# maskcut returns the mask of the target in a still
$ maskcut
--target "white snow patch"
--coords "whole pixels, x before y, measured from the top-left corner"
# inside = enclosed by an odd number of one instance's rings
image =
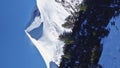
[[[46,64],[47,68],[50,68],[51,67],[50,63],[54,65],[53,63],[57,64],[59,66],[60,61],[61,57],[62,54],[63,56],[63,49],[64,43],[62,41],[58,40],[60,34],[62,34],[65,30],[65,32],[69,32],[72,30],[70,29],[66,29],[61,26],[61,25],[65,23],[65,18],[67,18],[70,14],[69,12],[65,10],[65,7],[61,6],[63,5],[54,1],[56,0],[37,0],[37,6],[40,12],[40,16],[35,17],[35,18],[32,24],[28,27],[27,28],[25,31],[26,35],[27,34],[31,41],[36,47],[39,51],[43,58]],[[43,29],[42,36],[37,40],[28,33],[33,30],[34,30],[34,29],[39,27],[41,24],[42,23],[43,23],[43,27],[42,27]],[[73,4],[77,3],[79,3],[77,2],[81,0],[73,0]],[[69,0],[65,0],[67,1],[69,2]],[[73,6],[71,2],[70,3]],[[57,67],[55,66],[56,67],[52,67],[53,68]]]

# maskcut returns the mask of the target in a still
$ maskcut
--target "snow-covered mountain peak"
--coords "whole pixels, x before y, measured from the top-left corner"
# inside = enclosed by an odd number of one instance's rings
[[[71,11],[72,13],[76,11],[78,10],[75,9],[76,5],[77,5],[81,3],[81,0],[60,0],[62,1],[58,0],[37,0],[37,5],[38,9],[36,10],[35,11],[33,15],[35,17],[33,17],[31,22],[32,22],[25,30],[26,34],[27,34],[31,41],[37,48],[41,54],[46,64],[46,67],[48,68],[52,67],[50,68],[57,68],[57,65],[58,67],[60,62],[61,56],[62,54],[63,56],[63,49],[64,43],[62,41],[58,40],[60,34],[62,34],[64,32],[69,32],[72,30],[70,29],[66,29],[62,27],[62,23],[63,24],[67,21],[65,20],[70,14],[71,16]],[[75,11],[73,11],[74,9]]]

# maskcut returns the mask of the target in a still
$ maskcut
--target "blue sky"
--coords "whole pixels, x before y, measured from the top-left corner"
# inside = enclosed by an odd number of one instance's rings
[[[25,36],[24,30],[29,21],[32,14],[33,9],[35,5],[35,0],[0,0],[0,68],[45,68],[45,65],[43,59],[42,60],[41,56],[37,50],[32,44],[26,35]]]

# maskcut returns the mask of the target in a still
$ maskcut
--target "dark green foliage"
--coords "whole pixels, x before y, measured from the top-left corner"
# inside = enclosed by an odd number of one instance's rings
[[[70,44],[74,43],[74,39],[72,38],[72,34],[70,33],[64,33],[60,35],[59,38],[62,42],[63,40],[65,44]]]
[[[73,28],[74,26],[75,21],[75,17],[70,15],[71,16],[68,16],[65,20],[67,21],[63,24],[61,25],[65,28]],[[74,13],[73,15],[75,15]]]
[[[87,5],[81,5],[80,8],[80,10],[85,12],[87,9]]]
[[[70,54],[66,54],[62,56],[63,58],[70,59],[71,54],[70,56]]]
[[[82,9],[78,14],[79,14],[77,18],[75,17],[70,17],[66,19],[67,23],[75,23],[74,24],[74,25],[71,33],[64,33],[58,37],[60,37],[60,40],[64,41],[65,45],[63,48],[64,52],[64,54],[61,61],[60,66],[59,68],[102,68],[102,66],[98,64],[98,62],[102,52],[103,46],[101,43],[101,39],[107,36],[108,36],[109,32],[106,28],[111,18],[115,16],[120,13],[119,11],[120,7],[120,0],[119,1],[115,3],[113,1],[115,0],[84,0],[83,5],[82,3],[83,8]],[[71,21],[72,18],[76,18],[75,19]],[[110,7],[111,4],[114,7]],[[65,26],[67,26],[68,27],[66,23]],[[86,23],[83,22],[86,21]],[[112,23],[113,25],[115,24],[113,23]],[[68,25],[70,26],[72,24]],[[69,42],[72,41],[74,42]]]
[[[73,28],[74,24],[70,22],[65,22],[65,23],[61,25],[65,28]]]
[[[73,13],[71,14],[73,15],[69,15],[65,20],[66,22],[63,24],[62,25],[64,28],[71,29],[73,28],[75,23],[78,19],[79,13],[77,12]]]

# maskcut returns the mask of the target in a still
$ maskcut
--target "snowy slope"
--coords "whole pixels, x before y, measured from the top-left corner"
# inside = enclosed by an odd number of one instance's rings
[[[111,19],[111,22],[116,21],[115,22],[115,25],[111,25],[111,23],[107,26],[109,27],[107,28],[110,28],[110,32],[108,36],[109,37],[104,38],[101,43],[103,43],[103,50],[102,55],[99,62],[103,67],[104,68],[120,68],[120,14],[118,17],[114,18]]]
[[[59,65],[61,57],[62,54],[63,56],[63,52],[62,48],[64,44],[64,43],[58,40],[58,36],[65,31],[68,32],[72,30],[70,29],[66,29],[61,26],[65,21],[65,18],[69,16],[70,14],[71,16],[71,12],[79,11],[75,9],[77,4],[81,3],[81,0],[65,0],[65,2],[64,3],[59,0],[37,0],[37,6],[40,12],[40,16],[36,15],[33,20],[31,25],[28,26],[25,30],[26,33],[30,39],[32,43],[36,46],[43,58],[46,64],[47,68],[57,68]]]

